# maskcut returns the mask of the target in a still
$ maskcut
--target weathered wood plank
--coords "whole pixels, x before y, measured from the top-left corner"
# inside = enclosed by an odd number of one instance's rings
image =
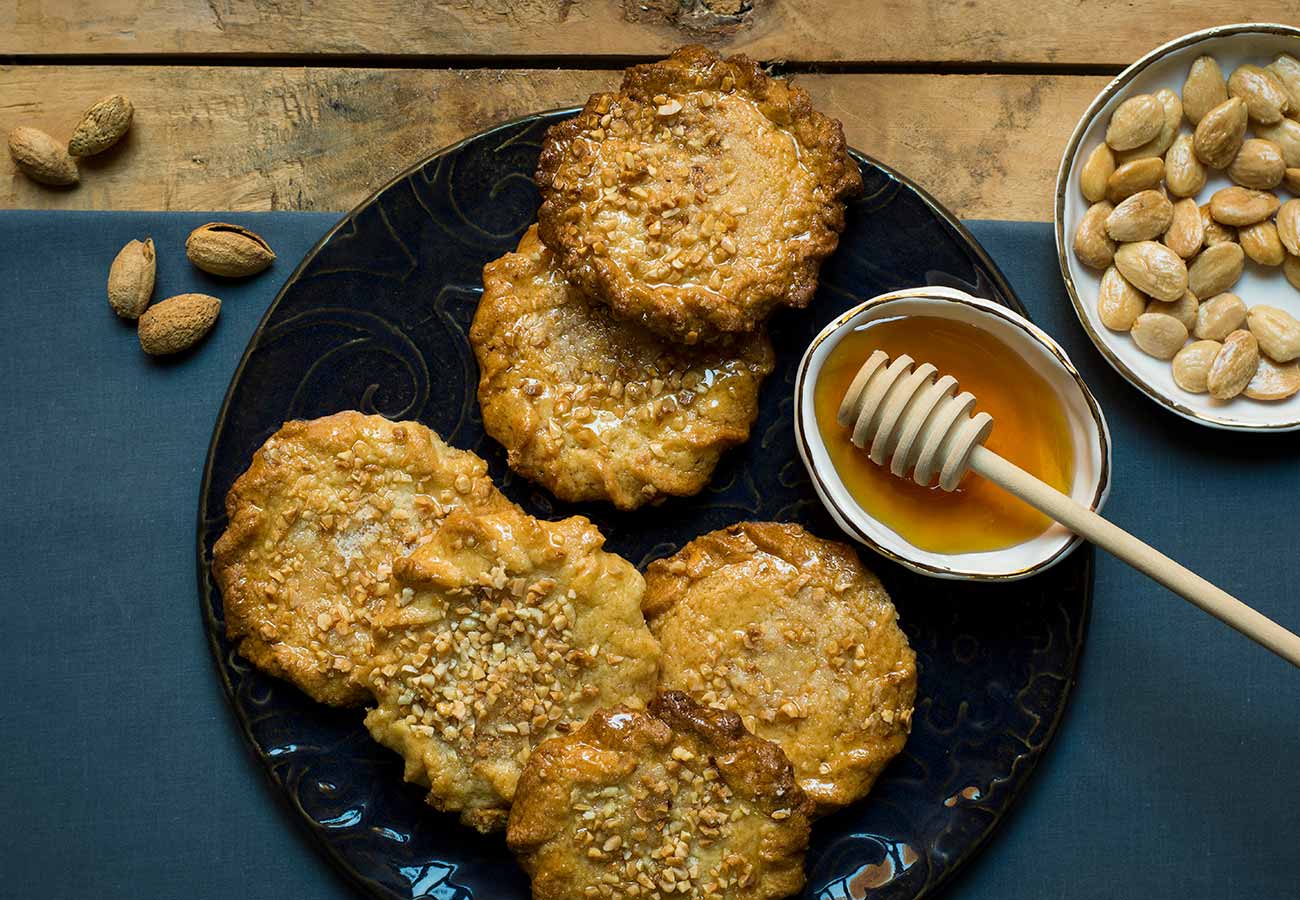
[[[1137,3],[1126,0],[970,0],[604,0],[213,0],[164,4],[153,0],[0,0],[0,54],[161,54],[186,53],[283,54],[388,54],[439,57],[524,55],[534,57],[658,55],[693,40],[767,59],[854,62],[1070,63],[1124,65],[1156,45],[1194,29],[1241,20],[1296,22],[1295,0],[1255,0],[1247,16],[1241,7],[1195,0]]]
[[[616,83],[619,74],[605,71],[438,71],[369,69],[17,66],[0,68],[0,131],[25,122],[66,137],[86,105],[108,90],[126,92],[136,105],[136,124],[123,146],[84,163],[82,185],[69,191],[35,185],[0,161],[0,207],[88,209],[348,209],[402,169],[439,148],[490,125],[531,111],[579,104],[591,92]],[[799,79],[825,111],[843,120],[850,143],[913,177],[961,216],[1050,220],[1054,173],[1061,149],[1076,120],[1105,78],[1058,76],[888,75],[814,75]]]

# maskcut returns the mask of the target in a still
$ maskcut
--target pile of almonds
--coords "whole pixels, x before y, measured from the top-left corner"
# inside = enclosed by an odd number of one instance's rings
[[[1225,80],[1217,62],[1208,55],[1194,60],[1180,95],[1167,89],[1128,98],[1114,110],[1103,143],[1093,149],[1079,170],[1080,189],[1091,204],[1074,233],[1073,252],[1083,264],[1103,271],[1098,298],[1098,316],[1107,329],[1129,333],[1137,346],[1152,357],[1172,360],[1173,379],[1182,389],[1226,400],[1242,395],[1259,400],[1281,400],[1300,392],[1300,322],[1281,308],[1259,305],[1251,308],[1231,290],[1241,276],[1247,261],[1281,269],[1291,285],[1300,291],[1300,198],[1282,202],[1271,191],[1280,186],[1300,195],[1300,61],[1283,53],[1268,66],[1241,65]],[[1201,206],[1194,197],[1207,185],[1207,169],[1222,170],[1235,185],[1217,191]],[[1195,128],[1191,134],[1180,132],[1184,116]]]
[[[113,311],[122,318],[136,321],[141,348],[149,355],[165,355],[180,352],[194,345],[210,331],[220,312],[221,300],[203,293],[177,294],[150,307],[156,276],[156,257],[152,239],[129,241],[114,259],[108,277],[108,299]],[[214,222],[203,225],[191,232],[186,242],[186,255],[197,268],[215,275],[234,278],[251,276],[268,268],[277,257],[266,241],[252,231],[236,225]]]

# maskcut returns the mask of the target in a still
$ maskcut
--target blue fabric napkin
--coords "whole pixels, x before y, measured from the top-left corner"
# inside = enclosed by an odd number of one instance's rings
[[[7,420],[0,432],[0,602],[4,602],[0,641],[0,784],[0,898],[353,897],[265,782],[225,706],[203,634],[196,595],[193,545],[200,474],[217,408],[249,336],[292,267],[336,218],[332,213],[209,214],[0,212],[0,270],[5,318],[0,333],[0,383],[7,385]],[[1055,744],[1018,806],[948,893],[966,899],[1300,897],[1300,673],[1106,555],[1098,553],[1094,610],[1078,689]],[[1066,347],[1108,414],[1114,438],[1114,478],[1107,516],[1293,629],[1300,629],[1300,557],[1295,536],[1300,487],[1300,435],[1240,435],[1206,430],[1161,411],[1112,371],[1085,337],[1064,294],[1049,225],[977,222],[971,228],[1004,270],[1035,320]],[[201,349],[176,362],[150,360],[140,352],[133,328],[114,318],[104,298],[107,267],[122,243],[152,234],[159,254],[158,297],[205,289],[225,300],[219,324]],[[232,219],[265,235],[281,256],[272,270],[248,282],[216,282],[188,266],[182,247],[190,229],[213,218]]]

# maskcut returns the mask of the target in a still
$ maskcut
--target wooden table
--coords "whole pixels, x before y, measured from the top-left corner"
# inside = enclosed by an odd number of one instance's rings
[[[442,0],[0,0],[0,130],[27,122],[65,139],[85,107],[103,94],[125,92],[136,105],[136,125],[122,147],[82,164],[82,184],[73,190],[45,189],[10,171],[0,186],[0,207],[95,209],[348,209],[404,168],[438,148],[500,121],[533,111],[580,104],[590,92],[616,85],[621,68],[692,42],[773,62],[807,88],[822,109],[842,120],[850,143],[913,177],[962,217],[1050,220],[1053,183],[1061,149],[1079,115],[1108,78],[1145,51],[1182,33],[1248,15],[1244,8],[1201,0],[1136,3],[1118,0]],[[1257,21],[1294,21],[1297,5],[1287,0],[1257,0],[1247,13]]]

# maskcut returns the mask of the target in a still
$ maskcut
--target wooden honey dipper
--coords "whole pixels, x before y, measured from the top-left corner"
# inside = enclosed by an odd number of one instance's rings
[[[952,492],[970,469],[1112,554],[1300,668],[1300,637],[1283,627],[1072,499],[983,446],[993,426],[992,416],[984,412],[970,415],[977,399],[968,392],[957,393],[957,381],[926,362],[914,367],[914,359],[903,354],[892,361],[879,349],[867,359],[848,388],[836,416],[841,427],[852,428],[851,443],[867,452],[872,461],[902,478],[910,474],[919,485],[930,485],[937,477],[940,488]]]

